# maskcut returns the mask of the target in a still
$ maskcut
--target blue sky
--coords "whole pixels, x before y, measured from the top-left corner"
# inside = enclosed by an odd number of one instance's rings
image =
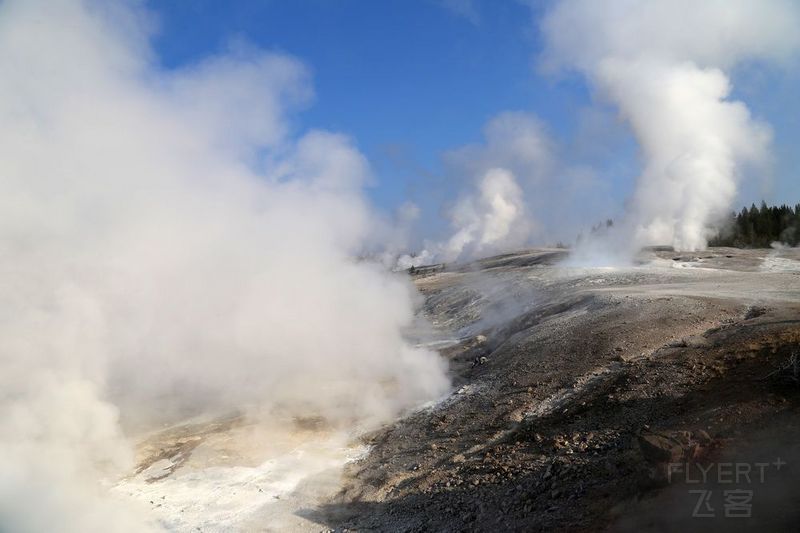
[[[436,208],[459,188],[444,172],[440,158],[445,151],[481,141],[484,123],[502,111],[517,110],[533,113],[542,119],[564,152],[594,167],[620,209],[638,171],[635,144],[626,129],[613,121],[613,110],[602,109],[598,142],[605,146],[589,155],[576,148],[585,132],[586,119],[598,106],[585,82],[576,74],[557,79],[539,74],[534,66],[541,43],[530,7],[514,0],[473,1],[457,0],[276,0],[264,1],[163,0],[149,2],[161,25],[154,45],[164,67],[178,66],[224,49],[231,40],[243,39],[262,48],[287,52],[304,62],[313,72],[316,103],[297,117],[297,130],[314,127],[343,132],[353,137],[375,170],[377,180],[369,193],[377,206],[388,211],[408,199],[420,204],[430,217],[436,216]],[[766,120],[775,128],[775,170],[771,187],[755,181],[743,187],[741,203],[760,200],[800,203],[799,155],[793,144],[800,132],[797,107],[786,109],[800,86],[797,75],[773,68],[741,68],[734,76],[736,96],[744,99],[755,115]]]

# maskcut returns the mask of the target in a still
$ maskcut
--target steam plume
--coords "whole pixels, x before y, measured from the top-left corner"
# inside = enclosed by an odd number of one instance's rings
[[[494,116],[484,127],[484,142],[466,145],[446,152],[443,159],[453,176],[470,178],[469,188],[461,194],[447,212],[452,232],[448,237],[438,242],[427,241],[423,250],[417,254],[400,256],[397,267],[406,268],[418,265],[475,258],[516,249],[526,244],[531,236],[540,228],[531,211],[531,192],[540,192],[550,184],[555,164],[555,147],[544,124],[535,116],[527,113],[507,111]]]
[[[478,194],[464,197],[457,203],[452,212],[452,220],[457,229],[445,245],[445,257],[456,258],[466,254],[476,257],[521,245],[527,236],[529,229],[525,217],[522,191],[509,171],[500,168],[487,171],[478,185]]]
[[[524,244],[529,234],[531,225],[526,215],[522,190],[511,172],[502,168],[491,168],[483,174],[473,190],[463,195],[450,210],[449,215],[453,232],[447,240],[440,242],[428,242],[422,251],[413,255],[407,254],[399,256],[396,266],[401,269],[438,262],[446,262],[489,255],[516,248]]]
[[[731,99],[730,69],[744,61],[784,61],[799,49],[800,37],[796,30],[800,21],[797,4],[788,0],[712,0],[704,2],[678,0],[594,2],[590,0],[563,0],[554,5],[542,23],[546,44],[545,63],[548,68],[571,67],[584,73],[604,97],[614,102],[638,139],[645,164],[633,196],[627,222],[635,245],[672,243],[678,249],[692,250],[705,248],[713,223],[731,207],[745,166],[766,161],[771,133],[767,125],[753,118],[744,103]]]
[[[399,333],[412,319],[412,289],[400,278],[391,277],[378,267],[353,261],[369,233],[372,216],[360,190],[370,168],[346,136],[315,130],[293,140],[288,116],[311,100],[312,92],[306,68],[290,56],[241,47],[174,72],[159,69],[150,46],[149,15],[122,2],[43,1],[29,0],[0,3],[0,228],[0,299],[0,473],[0,530],[23,531],[143,531],[145,526],[133,514],[129,519],[101,495],[98,480],[111,478],[130,466],[130,453],[118,419],[145,422],[159,416],[254,405],[260,409],[319,414],[338,424],[377,422],[442,393],[447,386],[443,366],[434,353],[408,346]]]

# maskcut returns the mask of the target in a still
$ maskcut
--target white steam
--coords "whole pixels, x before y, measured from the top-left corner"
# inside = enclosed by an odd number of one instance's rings
[[[308,102],[312,95],[306,68],[289,56],[242,48],[175,72],[159,69],[149,47],[148,17],[123,3],[25,0],[0,3],[0,236],[0,298],[0,529],[14,531],[142,531],[145,525],[100,496],[99,479],[111,479],[131,465],[119,418],[143,424],[159,417],[253,405],[265,411],[323,415],[336,424],[377,422],[442,393],[447,386],[443,365],[433,352],[409,347],[399,332],[412,321],[412,289],[400,278],[391,277],[378,267],[353,261],[371,230],[371,214],[360,191],[370,169],[346,137],[317,130],[292,140],[286,114]],[[502,223],[492,222],[490,232],[504,232]]]
[[[563,0],[555,4],[542,23],[547,46],[544,58],[549,68],[572,67],[582,71],[604,96],[616,104],[639,142],[645,166],[637,183],[626,222],[636,245],[672,243],[678,249],[692,250],[704,248],[716,220],[727,212],[735,198],[738,183],[747,164],[762,164],[767,158],[771,133],[769,127],[753,118],[743,103],[731,100],[730,70],[738,63],[755,60],[784,61],[800,48],[800,8],[790,0],[625,0],[598,2],[591,0]]]
[[[463,195],[449,211],[449,218],[454,231],[446,241],[434,243],[428,242],[422,251],[413,255],[407,254],[399,256],[396,264],[397,268],[403,269],[440,262],[446,262],[489,255],[517,248],[525,243],[531,230],[531,224],[527,216],[522,190],[511,172],[502,168],[490,168],[480,178],[475,187],[470,193]]]
[[[523,244],[528,235],[530,229],[526,219],[522,191],[511,172],[500,168],[488,170],[480,181],[476,193],[463,198],[454,206],[451,215],[456,231],[445,244],[444,257],[457,258],[465,255],[476,257],[516,247]]]
[[[525,245],[540,228],[531,210],[531,196],[540,197],[540,192],[553,182],[551,178],[557,163],[555,157],[555,144],[551,139],[544,124],[535,116],[528,113],[507,111],[498,114],[488,121],[483,130],[484,142],[466,145],[444,153],[444,161],[453,175],[470,177],[469,187],[446,212],[453,232],[447,238],[437,242],[427,241],[423,250],[417,254],[401,256],[396,264],[399,268],[468,259],[514,250]]]

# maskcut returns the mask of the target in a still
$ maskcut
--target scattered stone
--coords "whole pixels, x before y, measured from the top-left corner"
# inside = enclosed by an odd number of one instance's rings
[[[744,318],[747,320],[761,316],[766,313],[766,308],[758,306],[752,306],[747,309]]]
[[[709,347],[712,345],[710,341],[704,337],[699,335],[690,336],[683,339],[683,342],[686,347],[693,348],[704,348]]]
[[[698,441],[702,443],[707,444],[712,442],[712,439],[708,433],[704,430],[701,429],[694,432],[694,436]]]
[[[638,436],[639,446],[646,460],[651,463],[676,462],[682,458],[684,450],[680,443],[667,436],[659,434],[647,434]]]

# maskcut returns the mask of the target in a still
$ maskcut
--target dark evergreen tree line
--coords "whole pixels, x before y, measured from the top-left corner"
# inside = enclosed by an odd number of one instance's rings
[[[792,246],[800,245],[800,203],[793,207],[785,205],[777,206],[768,206],[763,201],[759,208],[754,203],[750,208],[744,207],[740,213],[732,213],[727,223],[723,225],[718,236],[710,240],[709,246],[754,247],[769,247],[772,242],[779,242]]]

